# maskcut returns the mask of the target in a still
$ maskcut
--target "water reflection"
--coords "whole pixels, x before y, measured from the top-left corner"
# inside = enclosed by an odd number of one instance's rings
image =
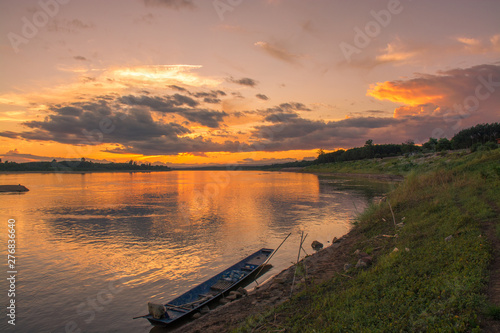
[[[363,181],[351,181],[294,173],[203,171],[178,171],[151,173],[26,174],[0,175],[0,183],[22,183],[31,189],[23,195],[0,195],[0,208],[3,220],[16,218],[20,260],[19,313],[23,313],[16,326],[21,331],[65,331],[65,325],[76,324],[82,331],[93,332],[149,331],[150,327],[146,321],[131,321],[132,317],[143,314],[148,300],[167,301],[261,247],[276,247],[290,231],[297,237],[302,230],[309,234],[308,241],[316,239],[324,243],[345,233],[357,211],[362,211],[371,198],[387,191],[387,185],[368,185]],[[272,274],[287,267],[296,255],[296,240],[292,236],[274,258]],[[124,287],[108,303],[99,305],[91,317],[88,305],[100,292],[103,296],[110,284],[122,280]],[[1,322],[0,330],[5,331],[7,323]]]

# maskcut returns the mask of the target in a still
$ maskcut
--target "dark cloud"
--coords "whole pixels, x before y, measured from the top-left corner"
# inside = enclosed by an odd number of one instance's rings
[[[289,122],[300,117],[295,113],[284,113],[280,112],[282,113],[274,113],[269,115],[264,118],[265,121],[274,123],[278,123]]]
[[[266,116],[274,114],[297,113],[295,112],[302,111],[311,111],[311,109],[307,108],[304,104],[300,103],[293,102],[289,102],[287,103],[282,103],[276,106],[260,111],[260,113],[261,113]]]
[[[53,157],[49,157],[30,154],[20,153],[17,148],[9,151],[3,155],[0,155],[0,157],[3,161],[7,161],[7,160],[11,161],[13,160],[19,163],[29,162],[44,161],[51,161],[55,158]],[[63,159],[61,158],[56,158],[59,159]]]
[[[231,95],[236,98],[244,99],[245,97],[239,92],[231,92]]]
[[[175,90],[181,91],[183,92],[187,92],[187,89],[184,88],[176,85],[169,85],[169,87]]]
[[[237,141],[227,141],[223,143],[216,143],[209,139],[202,138],[201,136],[193,138],[185,137],[181,137],[174,140],[170,137],[157,137],[147,141],[141,141],[125,147],[107,150],[105,151],[119,154],[123,154],[127,153],[149,155],[175,155],[187,152],[200,155],[210,152],[230,152],[251,151],[252,149],[248,144]]]
[[[269,99],[266,95],[262,94],[258,93],[260,94],[256,94],[255,96],[260,99],[263,100],[267,100]]]
[[[189,120],[211,128],[218,128],[223,119],[223,118],[228,115],[224,112],[215,111],[211,110],[206,110],[187,110],[182,113],[182,116]]]
[[[227,79],[230,82],[245,86],[254,87],[256,86],[258,82],[256,80],[249,78],[233,79],[235,78],[231,77]]]
[[[266,117],[266,120],[272,122],[272,125],[256,126],[252,133],[252,138],[255,140],[254,145],[262,146],[269,151],[275,151],[299,149],[315,149],[320,147],[329,149],[358,146],[363,144],[369,138],[376,139],[372,136],[381,130],[392,134],[392,128],[404,121],[391,118],[380,118],[370,117],[342,119],[344,120],[327,122],[319,120],[312,120],[301,118],[296,114],[284,114],[273,114]],[[397,139],[394,136],[390,139]],[[379,133],[376,137],[380,137]]]
[[[73,57],[75,60],[82,61],[87,61],[87,58],[86,58],[82,56],[75,56]]]
[[[127,105],[134,106],[144,106],[148,107],[152,110],[167,113],[178,112],[179,108],[183,106],[196,107],[199,103],[190,97],[178,94],[163,97],[156,96],[152,97],[143,95],[141,96],[127,95],[129,96],[123,96],[119,98],[119,102]]]
[[[82,109],[68,106],[69,107],[64,107],[53,109],[53,110],[61,115],[70,116],[79,116],[83,113]]]
[[[179,115],[192,122],[195,122],[211,128],[218,128],[223,120],[223,118],[228,115],[224,112],[195,108],[200,104],[197,101],[185,95],[177,94],[163,97],[156,96],[152,97],[148,96],[135,96],[131,95],[119,97],[119,101],[124,104],[131,106],[139,106],[146,107],[153,111],[165,113],[174,113]],[[210,103],[217,103],[221,100],[205,97],[204,101]],[[210,96],[217,96],[218,92],[213,92],[211,93],[206,93]]]
[[[227,95],[224,91],[220,90],[213,90],[209,92],[201,92],[191,93],[189,94],[197,98],[207,98],[205,97],[212,98],[217,98],[220,96],[225,96]]]
[[[51,141],[69,144],[82,145],[108,143],[130,144],[131,142],[144,141],[157,137],[168,137],[174,140],[180,135],[190,133],[189,129],[181,125],[174,123],[163,123],[153,120],[150,112],[142,109],[131,109],[126,113],[117,111],[110,115],[104,115],[97,109],[88,110],[78,115],[66,115],[59,113],[49,115],[42,121],[33,121],[25,122],[24,125],[33,130],[17,133],[15,137],[30,140]],[[13,137],[12,132],[2,132],[0,136]]]
[[[211,98],[207,97],[202,100],[206,103],[217,104],[221,102],[221,100],[217,98]]]
[[[196,7],[193,1],[191,0],[143,0],[143,2],[146,6],[157,7],[164,7],[178,10],[181,9],[187,8],[192,9]]]

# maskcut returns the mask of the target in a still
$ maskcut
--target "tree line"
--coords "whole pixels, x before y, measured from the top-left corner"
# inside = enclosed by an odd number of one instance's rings
[[[132,160],[126,163],[100,163],[88,161],[84,158],[80,160],[59,161],[54,160],[50,162],[32,162],[20,163],[5,161],[3,164],[0,158],[0,171],[35,171],[58,172],[63,172],[108,171],[167,171],[172,169],[162,165],[153,165],[150,163],[143,163],[139,164]]]
[[[431,138],[422,145],[417,145],[410,140],[400,144],[374,144],[372,140],[367,140],[364,146],[344,150],[340,149],[333,152],[327,153],[320,149],[315,161],[299,161],[263,166],[237,166],[242,170],[268,170],[290,167],[304,167],[309,165],[316,164],[376,158],[392,157],[417,153],[426,153],[469,148],[473,151],[480,149],[497,149],[500,138],[500,123],[492,123],[490,124],[480,124],[460,131],[450,140],[446,138]],[[0,171],[54,171],[58,172],[85,171],[141,171],[167,171],[172,169],[166,166],[143,163],[139,164],[132,160],[126,163],[100,163],[88,161],[83,158],[79,160],[68,161],[36,162],[19,163],[6,161],[3,164],[0,158]],[[226,168],[225,166],[215,167],[207,167],[199,166],[197,170],[221,170]]]
[[[483,147],[482,149],[493,149],[498,147],[498,141],[500,137],[500,123],[493,123],[489,124],[481,124],[462,130],[453,136],[451,140],[444,138],[437,139],[432,137],[422,145],[416,145],[413,141],[409,140],[401,144],[373,144],[373,140],[368,140],[363,147],[358,147],[345,150],[341,149],[333,152],[327,153],[320,149],[317,158],[312,164],[330,163],[344,161],[349,161],[365,159],[391,157],[411,154],[414,153],[426,153],[469,148],[474,151]]]

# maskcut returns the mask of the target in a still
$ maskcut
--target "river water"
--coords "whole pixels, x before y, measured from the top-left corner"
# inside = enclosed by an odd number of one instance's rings
[[[262,247],[276,248],[288,234],[293,233],[272,260],[273,268],[261,278],[261,282],[289,266],[296,260],[301,231],[308,235],[304,248],[311,254],[311,242],[316,239],[326,245],[335,237],[340,237],[348,231],[354,218],[376,197],[389,190],[391,184],[321,177],[310,174],[249,171],[172,171],[149,173],[78,173],[56,174],[29,173],[0,175],[0,184],[23,184],[31,190],[21,194],[0,193],[1,252],[3,258],[0,289],[2,305],[7,306],[15,300],[15,326],[8,323],[8,308],[0,318],[0,332],[149,332],[152,327],[146,320],[131,318],[147,313],[147,301],[164,303]],[[15,274],[8,272],[8,220],[15,220]],[[6,279],[15,275],[15,295],[8,296],[11,286]]]

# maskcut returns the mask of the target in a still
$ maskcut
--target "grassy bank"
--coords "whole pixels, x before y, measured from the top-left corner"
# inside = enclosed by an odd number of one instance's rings
[[[412,160],[392,159],[383,164],[368,161],[348,162],[344,165],[316,167],[308,171],[323,172],[384,172],[407,175],[407,179],[395,190],[389,194],[385,202],[371,207],[361,215],[349,236],[358,240],[354,248],[373,256],[375,262],[367,269],[352,268],[339,273],[326,283],[311,286],[277,308],[263,314],[249,318],[243,326],[235,330],[239,332],[257,331],[262,332],[280,331],[295,332],[338,332],[342,331],[363,332],[383,331],[388,332],[409,331],[413,332],[436,331],[480,331],[480,325],[488,317],[498,316],[499,308],[489,303],[485,295],[489,277],[492,245],[491,240],[500,238],[500,149],[494,151],[470,153],[461,152],[440,156],[416,157]],[[486,225],[493,226],[489,242],[485,233]],[[413,163],[405,171],[400,168],[409,162]],[[355,264],[359,257],[352,255],[351,264]],[[420,164],[418,158],[428,159]]]
[[[410,156],[404,156],[392,157],[381,159],[369,159],[331,163],[308,166],[302,170],[306,172],[327,173],[364,173],[381,174],[406,175],[413,171],[423,172],[451,167],[455,165],[463,162],[463,157],[469,154],[466,150],[459,151],[451,151],[436,153],[431,153],[425,154],[421,153]]]

